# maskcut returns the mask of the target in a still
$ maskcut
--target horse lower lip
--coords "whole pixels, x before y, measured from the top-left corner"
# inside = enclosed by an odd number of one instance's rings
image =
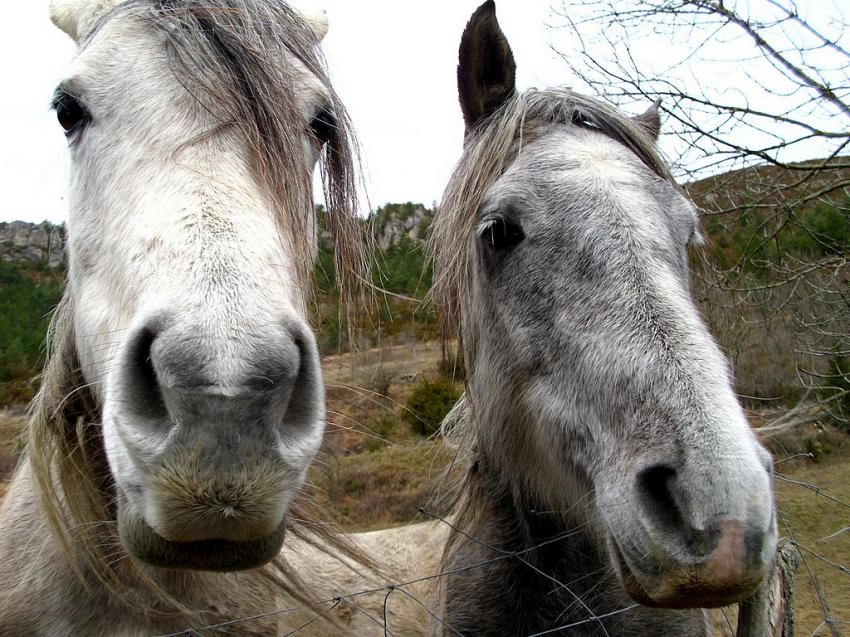
[[[751,594],[759,584],[759,578],[744,578],[737,586],[730,585],[719,590],[706,585],[695,575],[684,570],[678,574],[668,574],[662,573],[652,574],[643,572],[639,573],[630,566],[615,539],[611,537],[609,543],[621,582],[627,594],[635,601],[644,606],[673,609],[708,608],[720,607],[737,602]]]
[[[258,567],[272,560],[280,551],[285,534],[286,518],[283,519],[277,529],[266,537],[257,540],[241,542],[215,539],[185,542],[175,542],[162,537],[140,516],[132,513],[123,513],[119,510],[118,520],[119,532],[122,543],[132,556],[150,565],[164,568],[221,571],[243,570]]]

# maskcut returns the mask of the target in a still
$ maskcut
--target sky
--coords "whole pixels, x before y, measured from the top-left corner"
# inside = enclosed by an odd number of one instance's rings
[[[429,205],[438,200],[461,150],[463,129],[456,89],[457,49],[466,22],[481,0],[292,0],[294,5],[307,11],[322,7],[327,13],[331,27],[323,45],[334,85],[348,108],[361,143],[366,194],[361,206],[363,213],[389,202],[417,201]],[[0,220],[63,221],[67,218],[65,194],[68,178],[68,157],[64,136],[47,104],[74,54],[75,46],[48,18],[48,0],[25,0],[8,6],[0,25],[0,75],[3,79],[3,96],[0,100]],[[566,0],[497,0],[497,16],[515,54],[518,89],[575,84],[567,65],[553,50],[569,51],[575,39],[567,29],[555,28],[565,22],[550,6],[578,15],[586,3]],[[753,42],[739,38],[721,41],[707,53],[716,57],[712,65],[687,70],[693,82],[756,105],[758,99],[776,100],[747,90],[764,74],[753,60],[740,64],[751,52]],[[648,29],[635,43],[633,53],[643,69],[687,56],[695,33],[684,33],[673,43]],[[850,5],[843,0],[796,0],[796,5],[809,17],[823,21],[841,11],[844,24],[850,24]],[[676,135],[661,136],[661,149],[675,162],[678,153]],[[813,146],[792,159],[825,156],[830,150]],[[587,31],[589,42],[603,42],[607,33]],[[625,106],[633,115],[645,109],[648,103]],[[736,0],[745,5],[764,6],[769,0]],[[716,62],[722,56],[732,61],[723,66]]]
[[[323,45],[334,85],[349,110],[362,147],[366,190],[371,208],[390,202],[415,201],[428,205],[439,199],[461,149],[463,129],[456,91],[457,50],[464,25],[481,0],[433,0],[425,3],[406,0],[326,0],[319,2],[293,2],[306,10],[317,5],[326,9],[331,27]],[[3,131],[0,142],[0,221],[20,220],[61,222],[66,219],[65,191],[68,179],[68,159],[64,136],[47,104],[76,50],[72,41],[48,20],[48,0],[29,0],[8,6],[0,26],[0,71],[5,89],[0,104]],[[499,0],[498,16],[518,59],[518,87],[564,83],[565,66],[550,50],[546,24],[549,17],[549,0]]]

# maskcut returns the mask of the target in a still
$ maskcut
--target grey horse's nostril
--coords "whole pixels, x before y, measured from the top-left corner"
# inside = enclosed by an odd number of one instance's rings
[[[684,523],[673,490],[673,485],[678,471],[668,464],[654,464],[638,472],[637,477],[637,490],[644,509],[652,521],[670,530],[682,529]]]

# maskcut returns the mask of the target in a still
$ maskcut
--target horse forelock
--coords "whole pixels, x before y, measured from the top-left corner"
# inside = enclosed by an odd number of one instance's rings
[[[302,291],[311,290],[316,222],[313,212],[312,169],[304,163],[303,143],[307,134],[298,96],[304,87],[305,71],[318,86],[335,123],[319,160],[325,200],[329,213],[328,222],[334,243],[336,274],[345,301],[354,301],[357,282],[363,279],[367,265],[362,233],[357,222],[358,145],[346,110],[331,84],[315,28],[300,13],[279,0],[127,0],[102,15],[80,46],[84,47],[110,19],[128,12],[156,29],[164,39],[173,74],[201,107],[217,118],[218,132],[234,127],[247,145],[252,172],[273,210]]]
[[[653,173],[678,188],[668,166],[659,153],[654,142],[637,122],[601,100],[577,94],[569,89],[532,90],[513,96],[466,137],[462,154],[447,186],[431,227],[427,250],[434,263],[434,283],[431,294],[441,316],[441,332],[444,343],[454,334],[459,337],[468,371],[474,367],[475,334],[470,330],[464,330],[464,316],[468,316],[469,287],[475,265],[471,263],[468,242],[476,224],[478,212],[489,190],[522,151],[525,144],[543,134],[548,125],[570,125],[597,131],[626,147]],[[474,397],[469,397],[470,404],[474,407]]]

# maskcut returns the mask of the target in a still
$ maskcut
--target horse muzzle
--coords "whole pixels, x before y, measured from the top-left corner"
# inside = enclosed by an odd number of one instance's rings
[[[248,333],[203,329],[192,322],[179,322],[172,317],[149,320],[130,334],[109,384],[104,407],[104,440],[118,495],[118,521],[122,542],[132,555],[155,566],[220,570],[250,568],[271,559],[281,547],[288,506],[305,481],[306,472],[321,443],[324,426],[323,391],[315,342],[306,326],[283,319]]]
[[[167,539],[156,532],[141,515],[134,513],[119,497],[118,525],[121,542],[131,555],[149,565],[166,568],[217,571],[232,571],[254,568],[269,562],[280,552],[284,540],[286,521],[284,517],[276,529],[264,537],[249,541],[235,541],[223,539],[212,539],[180,542]]]
[[[777,540],[776,514],[773,505],[769,456],[755,447],[753,461],[726,466],[719,462],[686,463],[670,458],[661,462],[656,459],[639,468],[623,491],[607,490],[607,494],[628,493],[628,497],[610,497],[603,503],[603,515],[607,524],[609,557],[627,594],[642,605],[667,608],[697,608],[718,607],[739,601],[754,591],[772,566]]]
[[[737,602],[747,597],[758,587],[771,566],[775,535],[761,532],[747,532],[737,521],[725,520],[704,535],[712,538],[713,548],[706,556],[696,549],[692,554],[660,555],[655,550],[641,556],[637,552],[622,550],[613,537],[609,537],[609,548],[618,575],[627,594],[638,603],[651,607],[684,609],[720,607]]]

